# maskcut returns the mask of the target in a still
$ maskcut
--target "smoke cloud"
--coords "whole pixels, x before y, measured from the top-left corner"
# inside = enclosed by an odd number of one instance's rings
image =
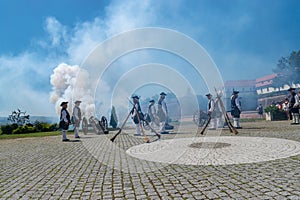
[[[0,85],[3,93],[0,97],[0,115],[5,116],[18,107],[33,115],[56,116],[61,101],[70,101],[69,107],[71,111],[73,103],[77,98],[83,101],[81,105],[85,113],[92,113],[95,107],[90,89],[92,84],[88,79],[89,75],[82,72],[82,77],[77,77],[80,70],[80,64],[87,58],[89,53],[101,43],[115,35],[135,28],[152,27],[162,27],[177,30],[189,36],[204,46],[219,67],[225,80],[237,79],[253,79],[272,72],[272,68],[279,57],[289,55],[290,51],[299,48],[299,40],[293,36],[297,33],[298,29],[283,31],[287,21],[293,25],[292,27],[297,27],[297,19],[283,13],[291,13],[290,9],[293,4],[283,2],[271,5],[266,14],[266,9],[257,9],[257,2],[252,2],[233,4],[218,4],[217,8],[211,1],[198,3],[178,0],[171,3],[167,1],[143,1],[135,0],[131,1],[111,0],[99,15],[85,21],[75,21],[71,24],[58,20],[60,16],[44,16],[44,34],[40,36],[32,36],[30,45],[21,52],[0,54]],[[95,98],[101,102],[96,102],[96,109],[99,113],[98,107],[106,108],[110,106],[105,94],[101,93],[101,98]],[[147,55],[138,59],[144,62],[132,62],[130,57],[127,65],[119,64],[123,67],[140,65],[145,63]],[[179,62],[169,63],[164,62],[166,55],[161,55],[162,59],[154,62],[174,66]],[[73,93],[74,84],[82,84],[81,91]],[[107,77],[124,72],[116,67],[117,71],[110,71]],[[108,90],[113,88],[112,80],[105,80]],[[197,83],[192,73],[189,73],[191,82]],[[197,93],[204,93],[200,89]],[[266,5],[270,2],[266,2],[261,5]],[[21,19],[23,23],[29,23]],[[51,77],[51,85],[48,83]],[[49,92],[51,96],[49,104]],[[288,38],[286,41],[281,38]]]
[[[52,86],[52,91],[50,94],[50,102],[55,105],[56,113],[59,114],[60,112],[60,105],[64,100],[69,102],[68,110],[72,112],[72,109],[75,101],[78,100],[82,101],[81,106],[82,114],[88,117],[94,115],[95,110],[95,106],[92,95],[91,96],[90,89],[89,76],[87,72],[79,68],[79,66],[77,65],[72,66],[65,63],[61,63],[53,70],[53,74],[51,75],[50,82]]]

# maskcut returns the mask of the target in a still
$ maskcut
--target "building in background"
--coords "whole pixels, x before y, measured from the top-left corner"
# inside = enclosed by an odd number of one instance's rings
[[[266,107],[272,104],[277,104],[275,103],[280,102],[284,99],[285,99],[288,94],[286,91],[279,89],[281,88],[276,88],[273,83],[273,79],[278,75],[274,74],[270,74],[256,79],[256,89],[258,97],[258,103],[264,105],[262,106]]]
[[[225,85],[226,107],[227,111],[231,110],[230,109],[230,98],[232,94],[232,91],[236,90],[240,92],[239,96],[241,100],[242,108],[245,111],[251,111],[256,110],[257,106],[261,104],[266,107],[272,104],[277,104],[284,101],[284,99],[289,97],[289,93],[287,90],[291,87],[295,87],[298,91],[300,88],[300,84],[293,84],[290,86],[286,84],[281,87],[275,86],[273,80],[278,75],[274,74],[270,74],[256,79],[257,80],[229,80],[225,82],[224,87]]]
[[[266,107],[272,104],[276,104],[284,101],[284,99],[289,97],[289,92],[287,91],[290,87],[290,86],[286,84],[281,87],[278,87],[274,86],[273,81],[275,77],[276,79],[277,74],[272,74],[259,78],[256,79],[256,83],[255,85],[257,93],[258,99],[258,104],[262,104],[265,108]],[[300,84],[292,84],[291,87],[298,88],[300,88]]]
[[[255,85],[256,85],[256,81],[254,80],[229,80],[224,83],[226,100],[226,108],[228,112],[230,109],[230,100],[232,93],[234,90],[239,91],[239,95],[243,111],[252,111],[256,109],[258,104],[257,105],[258,102],[257,93]]]

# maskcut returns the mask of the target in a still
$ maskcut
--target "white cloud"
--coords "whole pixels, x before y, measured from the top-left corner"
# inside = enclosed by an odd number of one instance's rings
[[[48,93],[44,88],[49,84],[44,82],[48,80],[49,71],[46,65],[52,63],[46,63],[41,59],[36,54],[27,52],[14,57],[12,56],[0,56],[0,72],[1,76],[0,83],[3,94],[0,99],[0,105],[1,115],[7,115],[13,110],[17,108],[28,110],[29,114],[44,115],[53,115],[50,109],[49,102],[48,98],[46,98]],[[42,109],[43,106],[46,109]]]
[[[157,20],[156,18],[157,14],[154,9],[154,2],[149,0],[145,0],[141,1],[137,0],[131,1],[116,1],[110,5],[107,9],[107,15],[110,17],[106,21],[107,31],[107,35],[110,36],[129,30],[139,27],[143,27],[148,26],[152,24]]]
[[[260,58],[255,55],[230,55],[228,56],[224,54],[224,46],[226,46],[226,52],[235,52],[230,45],[223,44],[211,45],[214,41],[218,42],[227,37],[220,31],[211,31],[210,27],[218,25],[207,25],[210,21],[205,19],[205,15],[201,14],[202,18],[198,19],[197,10],[189,7],[185,7],[185,1],[175,1],[171,3],[164,1],[136,0],[130,1],[114,0],[106,9],[105,14],[85,22],[79,23],[72,27],[63,24],[53,16],[47,17],[44,26],[45,33],[48,37],[35,41],[33,48],[30,46],[27,51],[15,56],[0,55],[0,85],[4,94],[0,98],[0,115],[18,107],[26,107],[27,112],[34,111],[34,114],[43,115],[46,113],[56,115],[54,106],[49,103],[49,93],[51,92],[50,77],[53,72],[53,69],[63,63],[67,63],[68,66],[81,65],[93,49],[103,41],[110,38],[115,35],[135,28],[139,28],[163,25],[165,27],[175,28],[179,31],[191,33],[200,41],[206,40],[211,47],[221,64],[231,71],[231,63],[237,69],[238,60],[246,60],[255,64],[259,65]],[[223,26],[227,25],[229,29],[234,26],[240,31],[252,22],[250,16],[245,14],[240,18],[232,23],[225,19],[221,22]],[[61,94],[55,93],[54,97],[59,98]],[[184,12],[188,12],[190,8],[191,10],[186,17]],[[22,94],[22,101],[20,101],[19,94]],[[209,44],[209,37],[213,38]],[[40,105],[46,106],[43,108],[39,108]],[[112,87],[108,84],[107,88]],[[232,72],[225,72],[228,74]]]
[[[52,17],[48,17],[46,20],[45,25],[45,31],[49,34],[50,42],[51,46],[55,47],[60,46],[63,42],[67,41],[67,28],[60,23],[56,18]]]
[[[74,27],[68,27],[52,16],[46,18],[44,26],[45,33],[48,37],[34,41],[33,46],[28,47],[28,50],[16,56],[0,56],[0,67],[1,77],[0,82],[2,90],[5,91],[5,95],[0,98],[0,109],[2,113],[6,113],[17,107],[23,108],[34,114],[41,115],[55,115],[55,109],[51,110],[51,103],[49,107],[49,93],[51,92],[50,77],[53,72],[53,68],[64,62],[68,65],[80,65],[88,55],[98,44],[114,35],[131,29],[153,25],[157,19],[157,14],[158,2],[148,1],[114,1],[106,8],[106,14],[102,17],[97,17],[89,21],[79,23]],[[56,88],[52,95],[54,99],[63,97],[57,92],[59,88]],[[19,99],[22,94],[22,100]],[[62,90],[67,88],[61,88]]]
[[[85,22],[80,24],[77,24],[75,28],[72,31],[70,42],[67,49],[66,50],[69,56],[71,64],[72,63],[81,64],[83,61],[94,48],[101,42],[106,39],[105,29],[104,22],[98,17],[95,18],[95,19],[89,22]]]
[[[67,52],[69,56],[69,61],[72,63],[81,64],[91,51],[98,45],[106,39],[108,39],[115,34],[138,27],[148,26],[148,21],[154,20],[153,14],[149,8],[149,1],[136,1],[129,3],[123,2],[114,3],[107,8],[107,18],[103,19],[97,17],[92,21],[85,22],[77,25],[73,30],[69,45],[67,49]],[[61,82],[61,86],[54,87],[57,92],[52,92],[51,94],[53,98],[55,98],[54,102],[58,102],[63,95],[67,99],[71,99],[71,94],[67,94],[70,89],[69,87],[64,87],[67,85]],[[101,80],[97,84],[101,86],[105,93],[109,93],[111,88],[105,81]],[[85,79],[85,81],[88,81],[91,88],[95,88],[95,82],[89,82],[90,80]],[[59,87],[63,87],[64,91],[62,93],[58,92]],[[58,65],[56,69],[62,67],[62,65]],[[92,103],[89,97],[89,104],[93,104]],[[109,105],[110,102],[106,102],[105,105]],[[81,106],[84,107],[84,100]],[[101,99],[101,102],[105,101],[105,99]],[[80,82],[77,76],[77,82]],[[133,12],[133,10],[137,11],[139,12]],[[82,92],[77,92],[80,94]],[[64,65],[64,67],[68,67]]]

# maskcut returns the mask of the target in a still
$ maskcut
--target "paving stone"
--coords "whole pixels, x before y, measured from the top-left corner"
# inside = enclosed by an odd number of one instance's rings
[[[294,196],[288,196],[288,199],[293,200],[299,200],[299,196],[292,195]]]
[[[267,142],[267,138],[283,139],[300,142],[299,128],[289,126],[288,122],[260,122],[243,123],[244,127],[237,136],[232,136],[227,130],[221,133],[222,138],[238,138],[242,140],[250,137],[266,142],[265,153],[271,153],[275,150],[287,153],[285,157],[280,158],[276,157],[259,162],[247,162],[247,160],[258,161],[258,157],[238,157],[241,163],[222,165],[191,165],[166,164],[139,159],[129,156],[125,151],[137,145],[144,144],[143,138],[138,138],[130,135],[134,132],[133,128],[126,130],[128,134],[120,134],[113,144],[109,139],[113,134],[106,135],[95,135],[91,133],[82,136],[80,143],[61,143],[61,137],[30,138],[11,140],[0,140],[0,199],[116,199],[206,199],[211,198],[222,199],[299,199],[300,190],[299,183],[300,178],[299,169],[300,151],[295,153],[298,147],[279,144],[276,148]],[[164,135],[161,141],[168,142],[175,138],[186,142],[195,137],[189,125],[183,134]],[[220,164],[222,160],[216,158],[221,155],[226,155],[228,159],[234,155],[224,147],[219,155],[212,151],[208,156],[217,160],[214,164]],[[245,153],[244,147],[252,146],[257,147],[255,142],[245,141],[245,146],[240,146],[241,153]],[[190,159],[197,159],[194,154],[187,153]],[[206,136],[200,136],[201,140],[205,140]],[[264,155],[260,156],[265,159]]]

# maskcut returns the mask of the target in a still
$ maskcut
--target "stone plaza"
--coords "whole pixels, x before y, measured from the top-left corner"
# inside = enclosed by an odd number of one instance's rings
[[[117,131],[112,131],[107,135],[96,135],[91,132],[86,135],[81,134],[80,140],[74,140],[73,134],[68,136],[73,142],[61,142],[61,136],[4,140],[0,140],[0,199],[121,199],[281,199],[300,199],[300,126],[291,126],[289,121],[257,121],[255,122],[243,122],[238,135],[234,135],[226,128],[217,131],[209,130],[203,135],[196,135],[197,127],[191,123],[186,122],[181,124],[181,129],[164,135],[159,141],[149,133],[149,138],[153,142],[146,144],[143,136],[134,136],[134,129],[126,128],[113,143],[109,140]]]

